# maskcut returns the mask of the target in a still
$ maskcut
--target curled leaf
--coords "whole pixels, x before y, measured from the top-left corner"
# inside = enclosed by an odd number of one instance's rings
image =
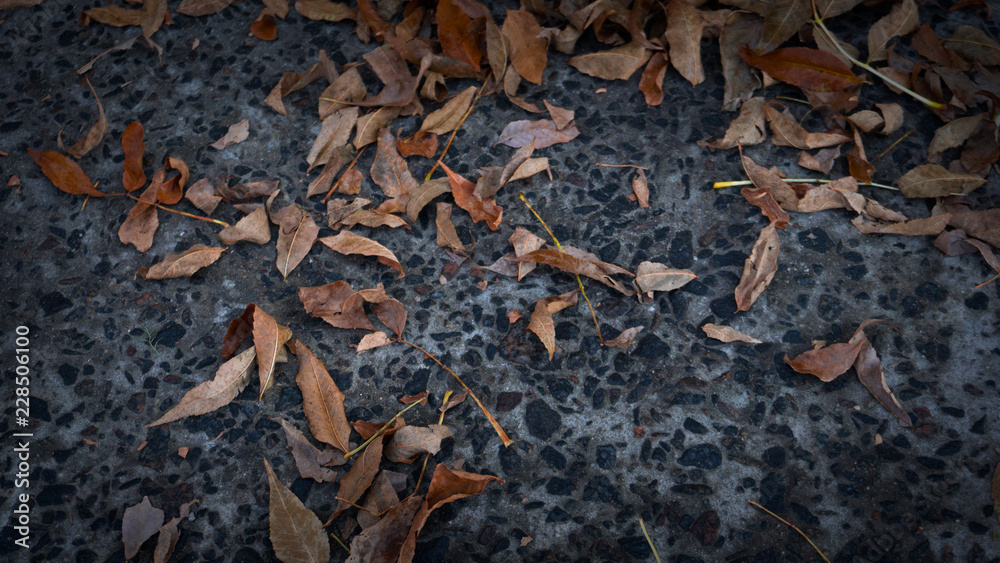
[[[201,244],[197,244],[178,254],[169,254],[160,262],[149,268],[140,268],[139,273],[145,280],[160,280],[164,279],[190,276],[199,270],[217,261],[221,255],[227,249],[219,247],[210,247]]]
[[[145,426],[151,427],[169,423],[186,417],[199,415],[214,411],[230,403],[241,392],[245,389],[252,379],[252,373],[251,369],[256,355],[254,348],[248,349],[229,360],[220,366],[212,380],[205,381],[187,392],[178,404],[165,413],[159,419]]]
[[[530,320],[527,330],[536,334],[545,347],[551,360],[557,347],[555,343],[555,325],[552,318],[553,314],[577,303],[577,289],[564,294],[538,299]]]
[[[778,257],[780,246],[775,224],[771,223],[762,230],[750,256],[745,262],[744,269],[740,282],[735,291],[735,297],[738,312],[748,310],[770,283],[777,271]]]
[[[399,278],[404,276],[402,266],[394,254],[384,246],[372,240],[348,231],[342,231],[336,235],[317,239],[321,243],[340,254],[349,255],[362,255],[374,257],[381,263],[396,269],[399,273]]]
[[[761,344],[760,340],[747,335],[728,326],[724,326],[711,323],[707,323],[701,327],[708,337],[724,342],[732,342],[736,341],[754,344]]]

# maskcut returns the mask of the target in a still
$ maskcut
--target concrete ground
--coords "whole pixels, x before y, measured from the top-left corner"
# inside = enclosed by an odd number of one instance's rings
[[[201,499],[182,531],[173,561],[271,561],[264,457],[323,520],[333,510],[336,486],[298,478],[279,426],[269,418],[280,414],[305,427],[293,361],[281,366],[276,387],[258,403],[255,383],[227,407],[160,428],[143,427],[216,371],[226,323],[253,301],[286,325],[326,363],[346,397],[350,419],[385,419],[400,408],[396,397],[428,388],[436,404],[454,382],[430,361],[398,344],[355,356],[361,332],[334,329],[303,311],[296,289],[346,279],[357,289],[381,284],[410,311],[406,337],[432,351],[465,378],[516,442],[506,450],[471,400],[444,419],[456,431],[436,460],[506,480],[434,512],[419,538],[420,561],[652,561],[637,520],[643,517],[664,561],[817,561],[817,554],[798,534],[747,503],[754,500],[797,525],[835,561],[998,561],[1000,528],[988,492],[997,454],[1000,283],[972,289],[992,274],[977,256],[944,257],[927,237],[861,235],[844,210],[797,216],[781,236],[780,270],[751,310],[736,315],[733,291],[764,219],[734,190],[712,190],[712,181],[744,178],[736,151],[709,152],[694,141],[722,134],[732,116],[721,111],[722,81],[716,44],[703,42],[707,81],[694,89],[673,70],[667,73],[663,105],[647,108],[633,80],[611,83],[585,77],[552,53],[543,87],[530,87],[527,98],[576,110],[579,139],[547,149],[555,180],[539,176],[498,193],[505,223],[493,233],[455,209],[459,234],[477,243],[470,263],[485,266],[509,250],[508,237],[517,225],[545,234],[516,196],[522,188],[562,240],[629,269],[648,259],[695,271],[698,280],[645,306],[590,281],[586,283],[606,335],[641,323],[637,345],[627,351],[600,347],[585,304],[556,316],[559,352],[550,363],[539,340],[524,329],[536,299],[574,289],[575,279],[542,266],[521,283],[463,265],[446,286],[438,281],[449,258],[436,244],[432,210],[424,211],[411,230],[358,229],[396,251],[407,274],[402,278],[375,262],[337,255],[317,245],[287,281],[275,270],[275,246],[238,245],[192,278],[144,282],[135,272],[195,243],[214,244],[218,227],[162,212],[154,246],[145,255],[121,244],[116,234],[132,203],[121,198],[88,201],[59,192],[43,177],[25,149],[55,149],[57,131],[74,141],[97,119],[95,103],[75,69],[138,31],[79,23],[80,10],[103,3],[48,0],[41,7],[0,12],[0,151],[0,180],[17,174],[21,186],[0,188],[0,233],[3,363],[2,558],[14,561],[120,561],[122,512],[146,496],[171,517],[182,502]],[[168,155],[186,160],[194,178],[277,179],[289,200],[305,201],[305,153],[319,129],[314,110],[320,82],[286,98],[288,116],[279,115],[262,102],[284,71],[304,71],[324,48],[340,66],[369,50],[351,32],[354,24],[310,22],[293,12],[278,25],[278,41],[264,43],[247,34],[260,5],[245,1],[213,17],[176,19],[156,34],[163,56],[140,44],[100,59],[89,76],[106,109],[110,128],[102,144],[79,162],[109,192],[120,184],[122,130],[135,119],[146,126],[147,175]],[[890,321],[871,330],[889,384],[915,423],[903,429],[849,372],[830,384],[792,372],[781,359],[809,349],[811,340],[845,341],[861,321],[874,317]],[[31,330],[31,550],[13,545],[15,455],[12,350],[17,325]],[[483,99],[458,136],[446,162],[469,177],[478,166],[505,164],[513,149],[492,146],[508,121],[531,118],[500,96]],[[923,159],[938,118],[878,84],[862,91],[862,104],[900,102],[915,133],[877,163],[877,180],[890,183]],[[631,171],[594,166],[598,162],[648,166],[652,209],[629,202]],[[765,144],[747,150],[758,163],[799,175],[795,151]],[[707,322],[733,325],[765,342],[754,346],[709,341],[699,328]],[[929,204],[862,187],[871,198],[914,217],[927,216]],[[243,117],[252,123],[249,140],[219,153],[207,146]],[[1000,205],[996,172],[971,199],[976,210]],[[928,5],[920,14],[947,30],[962,17]],[[373,150],[359,161],[366,177],[361,196],[378,199],[382,193],[367,180]],[[408,424],[437,422],[432,408],[408,412]],[[867,137],[869,155],[877,155],[897,139]],[[233,223],[241,214],[225,203],[214,215]],[[410,169],[421,178],[431,162],[415,156]],[[420,121],[407,117],[392,126],[414,132]],[[418,467],[398,465],[414,485]],[[135,559],[151,562],[153,541]],[[997,21],[977,24],[1000,37]],[[580,53],[604,48],[584,41]],[[767,96],[796,93],[777,86]]]

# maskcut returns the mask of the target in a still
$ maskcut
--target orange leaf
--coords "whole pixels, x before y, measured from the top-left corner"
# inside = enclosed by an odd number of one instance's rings
[[[472,218],[474,222],[484,221],[491,230],[496,231],[502,218],[503,210],[495,202],[494,198],[480,199],[474,194],[475,184],[455,173],[442,162],[440,167],[446,172],[456,204],[468,212]]]
[[[775,79],[809,90],[824,92],[841,91],[864,81],[851,72],[850,68],[837,57],[824,51],[802,47],[791,47],[779,49],[758,56],[744,47],[739,51],[744,60],[752,66],[762,70]]]
[[[277,31],[276,23],[267,10],[264,10],[255,22],[252,23],[250,29],[254,36],[264,41],[272,41],[276,39]]]
[[[346,231],[342,231],[336,235],[317,239],[322,243],[337,252],[346,255],[358,254],[368,256],[376,257],[379,262],[395,269],[399,272],[399,277],[404,277],[402,266],[394,254],[384,246],[368,238]]]
[[[649,60],[640,78],[639,89],[644,95],[647,105],[652,106],[660,105],[663,100],[663,92],[662,85],[666,73],[668,62],[668,57],[665,52],[657,52]]]
[[[555,326],[552,318],[553,314],[577,303],[577,289],[564,294],[538,299],[530,320],[527,330],[536,334],[544,345],[548,353],[549,360],[551,360],[557,347],[555,343]]]
[[[473,20],[459,5],[464,3],[451,0],[441,0],[438,4],[436,15],[438,34],[444,55],[467,63],[473,67],[478,74],[480,70],[480,62],[482,58],[480,43],[483,28],[479,28],[479,32],[473,24]]]
[[[142,165],[142,160],[144,149],[143,135],[144,131],[140,122],[134,121],[127,126],[122,137],[122,147],[125,158],[123,165],[123,185],[125,190],[131,192],[145,185],[146,177]]]
[[[544,70],[547,64],[547,41],[540,36],[542,31],[534,16],[530,12],[523,10],[508,10],[502,29],[502,34],[510,43],[510,62],[520,75],[530,82],[541,85]]]
[[[853,366],[864,341],[839,343],[805,352],[792,360],[785,356],[785,362],[797,372],[814,375],[825,382],[832,381],[852,367]]]
[[[102,197],[106,194],[97,190],[93,183],[76,162],[57,152],[53,151],[39,152],[29,148],[28,152],[40,167],[43,173],[56,187],[65,192],[75,195],[88,195],[94,197]]]

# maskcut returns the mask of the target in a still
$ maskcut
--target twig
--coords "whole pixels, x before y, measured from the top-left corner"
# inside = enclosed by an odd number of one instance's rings
[[[356,155],[348,167],[340,176],[335,184],[331,188],[322,200],[322,203],[326,203],[327,201],[338,188],[346,175],[349,172],[354,168],[359,158],[368,147],[366,144]]]
[[[653,553],[654,557],[658,563],[662,563],[661,559],[647,531],[642,518],[640,516],[639,520],[640,526],[645,537]]]
[[[594,165],[599,167],[620,168],[631,168],[643,170],[650,170],[646,167],[630,164],[615,164],[601,163],[597,163]]]
[[[910,130],[893,143],[881,153],[871,160],[870,162],[874,162],[884,156],[891,151],[901,142],[909,136],[915,132],[912,130]]]
[[[331,532],[330,531],[330,536],[333,537],[336,542],[349,554],[350,554],[350,550],[346,545],[335,533]]]
[[[448,151],[457,133],[460,129],[473,110],[476,103],[480,98],[487,83],[485,80],[477,91],[469,107],[464,114],[458,124],[452,132],[446,145],[440,156],[425,177],[425,181],[429,181],[433,173],[441,163]]]
[[[830,561],[815,543],[803,532],[795,526],[754,501],[748,500],[748,503],[762,510],[794,530],[802,536],[817,552],[826,563],[830,563]]]
[[[335,500],[343,502],[358,509],[369,513],[377,518],[379,517],[379,513],[370,509],[366,508],[348,500],[336,495]]]
[[[713,188],[717,189],[722,188],[742,186],[752,185],[754,183],[750,180],[740,180],[738,181],[731,181],[717,182],[713,183]],[[824,179],[802,178],[781,178],[785,183],[832,183],[834,180]],[[899,188],[883,184],[860,182],[857,184],[861,185],[881,188],[895,191],[899,191]],[[955,195],[963,195],[961,194],[952,194]]]
[[[455,378],[469,394],[483,412],[501,439],[505,448],[513,443],[493,416],[486,408],[468,385],[453,371],[440,361],[437,357],[415,344],[402,339],[396,340],[401,343],[406,344],[422,352],[429,358],[433,360]]]
[[[230,225],[223,221],[200,216],[168,208],[160,205],[161,204],[146,201],[130,194],[124,194],[128,197],[138,202],[153,206],[158,209],[191,218],[213,223],[225,227],[229,227]]]
[[[1000,278],[1000,273],[997,274],[991,278],[980,284],[973,287],[975,288],[972,289],[978,289],[992,282],[998,278],[999,276]]]
[[[425,472],[430,454],[425,454],[423,465],[414,489],[415,494],[418,490]],[[447,390],[444,395],[442,405],[447,404],[448,401],[453,393],[451,390]],[[442,426],[445,412],[441,412],[438,423],[438,424]]]
[[[359,446],[350,452],[345,454],[344,457],[346,459],[351,457],[362,450],[376,438],[380,436],[387,429],[403,414],[415,406],[422,403],[419,401],[412,403],[398,413],[387,422],[374,434],[366,440]]]
[[[519,193],[519,197],[533,214],[539,221],[553,240],[561,253],[566,254],[563,248],[558,240],[542,218],[526,199],[523,193]],[[594,308],[586,293],[579,274],[575,274],[579,288],[589,306],[599,339],[600,345],[605,346]]]

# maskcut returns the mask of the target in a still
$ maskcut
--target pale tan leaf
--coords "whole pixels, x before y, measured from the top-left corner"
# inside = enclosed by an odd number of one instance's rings
[[[777,271],[778,259],[780,244],[775,224],[771,223],[761,231],[760,235],[752,250],[750,257],[746,260],[741,280],[735,291],[735,297],[738,312],[748,310],[770,283]]]
[[[643,67],[651,55],[649,51],[638,42],[632,42],[609,50],[577,56],[570,60],[569,64],[585,74],[607,80],[627,80],[638,70]]]
[[[637,266],[635,282],[642,293],[650,293],[654,291],[673,291],[685,285],[698,277],[691,270],[670,268],[663,264],[649,261],[644,261]]]
[[[669,44],[670,62],[679,73],[695,87],[706,79],[701,60],[700,48],[701,40],[705,24],[705,19],[699,10],[683,0],[670,0],[667,9],[667,28],[665,34],[666,39]]]
[[[138,274],[147,280],[160,280],[164,279],[190,276],[199,270],[215,262],[226,249],[219,247],[209,247],[199,243],[180,253],[176,254],[169,254],[160,262],[149,268],[140,268]]]
[[[514,249],[514,256],[520,257],[543,247],[545,243],[543,239],[535,235],[522,227],[517,227],[508,240],[512,245]],[[515,271],[518,281],[522,280],[526,276],[537,267],[535,262],[518,262]],[[513,265],[512,261],[507,263]]]
[[[949,149],[961,146],[968,140],[986,115],[984,112],[976,115],[958,118],[942,126],[936,130],[928,148],[928,154],[927,159],[932,163],[939,163],[944,152]]]
[[[880,132],[882,135],[888,135],[894,133],[903,124],[904,118],[902,107],[896,103],[876,103],[875,105],[883,115],[884,124]]]
[[[736,341],[754,344],[758,344],[763,343],[759,340],[747,335],[728,326],[719,325],[711,323],[708,323],[702,326],[702,329],[708,337],[727,343]]]
[[[919,24],[919,18],[917,6],[914,0],[903,0],[898,4],[894,5],[890,12],[871,27],[868,33],[868,63],[885,60],[889,41],[893,38],[899,36],[904,36],[916,30]]]
[[[632,187],[635,198],[641,208],[649,208],[649,195],[648,182],[644,171],[641,168],[636,170],[637,174],[632,181]]]
[[[144,496],[142,502],[125,509],[122,524],[122,534],[125,551],[125,560],[135,557],[143,543],[159,530],[164,521],[164,512],[152,506],[148,498]]]
[[[220,151],[231,145],[243,142],[249,137],[249,119],[244,119],[230,126],[226,134],[221,138],[209,146]]]
[[[451,187],[448,178],[437,178],[424,182],[411,192],[406,208],[406,214],[410,222],[416,222],[420,212],[427,204],[437,197],[451,191]]]
[[[553,314],[577,303],[577,289],[564,294],[538,299],[530,320],[527,330],[536,334],[544,345],[548,353],[549,360],[551,360],[556,349],[555,338],[555,325],[552,318]]]
[[[697,141],[698,146],[720,149],[729,149],[740,145],[747,146],[761,143],[766,137],[765,103],[765,99],[761,97],[753,97],[743,103],[738,117],[732,121],[723,138],[715,141]]]
[[[798,163],[801,167],[820,172],[824,174],[829,174],[833,167],[837,158],[840,156],[840,147],[836,146],[819,150],[815,155],[809,153],[805,151],[801,151]]]
[[[558,128],[553,120],[520,120],[509,123],[502,132],[496,144],[503,144],[515,148],[520,148],[534,143],[534,149],[546,148],[554,145],[571,141],[580,134],[573,123],[562,129]]]
[[[603,346],[610,347],[614,347],[626,349],[632,345],[637,334],[642,331],[645,327],[640,325],[623,330],[615,339],[605,341]]]
[[[254,307],[252,315],[252,334],[257,358],[258,374],[260,384],[259,401],[265,392],[274,385],[274,372],[280,349],[288,339],[283,334],[274,318],[267,314],[259,307]]]
[[[919,198],[942,197],[950,195],[965,195],[985,184],[986,180],[981,177],[968,174],[954,173],[937,164],[924,164],[913,168],[897,180],[901,193],[908,198]]]
[[[305,161],[309,164],[308,173],[317,165],[326,164],[338,149],[347,146],[351,139],[351,134],[358,120],[359,107],[349,107],[335,112],[323,119],[320,131],[314,141]]]
[[[106,133],[108,126],[103,105],[88,79],[87,84],[93,95],[98,108],[98,121],[94,124],[86,135],[80,139],[70,148],[66,151],[75,158],[79,159],[97,146],[98,146]]]
[[[765,104],[765,114],[770,124],[773,137],[772,144],[779,146],[790,146],[801,149],[817,149],[836,145],[852,141],[852,137],[842,133],[833,131],[823,132],[808,132],[792,117],[778,110],[772,104]]]
[[[357,354],[360,354],[361,352],[391,344],[393,342],[383,331],[377,331],[375,332],[364,335],[357,346]]]
[[[303,504],[294,493],[279,480],[268,461],[264,459],[269,485],[269,516],[270,540],[276,556],[281,561],[286,563],[311,562],[321,563],[329,561],[330,557],[329,539],[318,517]]]
[[[383,107],[373,112],[359,117],[356,128],[356,132],[354,143],[355,148],[359,149],[378,140],[380,132],[390,124],[401,112],[402,108],[398,107]]]
[[[166,175],[166,170],[160,169],[153,177],[150,187],[145,190],[118,230],[119,239],[124,244],[132,244],[141,252],[146,252],[152,245],[154,234],[158,227],[157,208],[153,205],[157,203],[156,194]]]
[[[304,17],[313,20],[336,22],[346,19],[357,20],[357,14],[355,9],[342,2],[333,2],[330,0],[296,0],[294,7],[297,12]]]
[[[216,189],[214,184],[207,178],[202,178],[190,186],[185,192],[184,197],[188,200],[196,207],[207,215],[211,215],[223,197],[216,194]]]
[[[424,427],[405,426],[393,434],[384,451],[385,457],[390,461],[406,463],[412,463],[418,454],[424,453],[432,455],[440,451],[442,440],[453,436],[452,430],[446,426],[435,424]]]
[[[255,244],[265,244],[269,242],[271,237],[270,226],[265,207],[262,206],[240,219],[236,224],[225,228],[219,233],[218,237],[221,242],[225,244],[235,244],[236,242],[243,241],[251,242]]]
[[[374,257],[381,263],[396,269],[399,273],[399,278],[404,276],[402,266],[394,254],[382,245],[368,238],[346,231],[342,231],[336,235],[317,239],[322,243],[337,252],[346,255],[357,254]]]
[[[455,227],[451,219],[452,205],[444,202],[439,202],[436,209],[435,224],[437,228],[437,234],[436,243],[442,247],[451,249],[458,252],[464,252],[466,249],[458,235]]]
[[[552,120],[555,124],[557,129],[561,130],[572,124],[575,118],[575,112],[550,104],[547,100],[543,100],[543,103],[549,113]]]
[[[470,86],[447,102],[444,106],[428,115],[424,120],[420,128],[421,131],[442,135],[449,133],[458,127],[470,106],[477,87]]]

